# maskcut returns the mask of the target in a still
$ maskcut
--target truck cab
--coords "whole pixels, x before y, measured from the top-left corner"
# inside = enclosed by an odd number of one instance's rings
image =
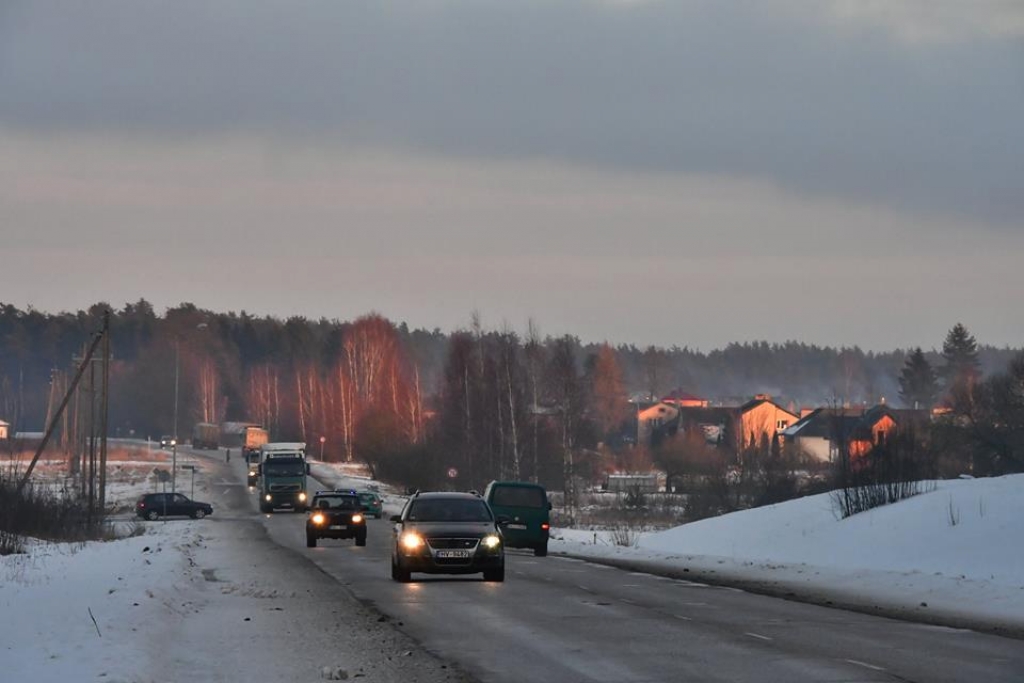
[[[260,446],[260,462],[257,470],[258,480],[259,510],[264,513],[271,513],[278,508],[289,508],[298,512],[305,512],[308,505],[307,480],[309,468],[305,455],[305,443],[268,443]]]

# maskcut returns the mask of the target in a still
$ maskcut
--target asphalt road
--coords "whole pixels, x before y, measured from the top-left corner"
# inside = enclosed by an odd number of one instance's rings
[[[232,509],[228,514],[261,516],[270,537],[281,546],[308,558],[428,649],[486,683],[519,683],[523,681],[610,682],[728,681],[764,683],[886,681],[1019,683],[1024,680],[1024,641],[967,631],[904,622],[617,569],[557,556],[537,559],[527,552],[511,551],[507,554],[507,578],[503,584],[485,583],[479,575],[464,577],[414,575],[414,583],[400,584],[389,579],[391,522],[369,519],[368,546],[358,549],[352,540],[321,540],[316,549],[305,548],[304,515],[287,512],[258,515],[254,495],[224,479],[221,504]],[[231,470],[242,472],[233,459]]]

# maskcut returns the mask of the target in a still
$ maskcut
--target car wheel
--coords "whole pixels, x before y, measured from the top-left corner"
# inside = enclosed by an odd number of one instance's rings
[[[367,540],[365,535],[360,535],[362,536],[357,536],[355,540],[355,545],[358,546],[366,546],[366,544]]]
[[[150,510],[146,513],[145,518],[151,521],[155,521],[159,518],[159,514],[157,510],[153,509],[155,510]]]
[[[546,541],[545,543],[534,548],[534,552],[535,556],[540,557],[548,556],[548,549]]]
[[[206,514],[203,509],[197,509],[193,511],[192,516],[195,519],[202,519]]]
[[[402,568],[394,557],[392,559],[392,566],[391,575],[393,580],[403,583],[408,583],[411,579],[411,572]]]
[[[503,582],[505,574],[504,566],[502,565],[499,569],[487,570],[483,571],[484,580],[488,582]]]
[[[312,548],[316,547],[317,543],[317,539],[314,535],[307,534],[306,539],[306,545],[308,548]]]

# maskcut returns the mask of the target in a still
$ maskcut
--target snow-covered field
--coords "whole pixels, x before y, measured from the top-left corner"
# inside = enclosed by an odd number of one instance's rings
[[[139,522],[144,534],[108,543],[60,544],[30,542],[28,553],[0,558],[0,680],[39,683],[93,681],[112,683],[165,683],[169,681],[280,681],[363,680],[385,683],[461,681],[461,675],[421,649],[311,563],[271,542],[256,515],[222,519],[216,512],[210,519]],[[126,503],[153,485],[152,481],[125,481],[107,492]],[[196,478],[195,498],[214,501],[205,475]]]
[[[987,624],[1024,634],[1024,474],[996,478],[939,481],[935,490],[842,520],[837,518],[827,494],[704,520],[660,532],[638,533],[630,547],[615,545],[609,532],[556,529],[550,551],[619,562],[640,562],[652,570],[686,575],[701,580],[745,585],[775,594],[800,596],[824,603],[838,604],[944,623],[983,627]]]

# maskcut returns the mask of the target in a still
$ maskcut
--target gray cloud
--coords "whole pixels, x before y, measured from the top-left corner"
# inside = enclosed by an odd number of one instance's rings
[[[546,159],[613,168],[757,177],[798,192],[839,196],[937,214],[954,212],[986,223],[1018,227],[1024,204],[1024,52],[1019,34],[976,31],[953,41],[905,41],[871,22],[806,11],[815,3],[658,3],[444,1],[409,3],[369,2],[247,3],[166,2],[6,3],[0,20],[0,126],[47,130],[130,130],[159,136],[246,130],[313,140],[325,135],[373,146],[473,158]],[[896,33],[906,34],[907,13]]]

